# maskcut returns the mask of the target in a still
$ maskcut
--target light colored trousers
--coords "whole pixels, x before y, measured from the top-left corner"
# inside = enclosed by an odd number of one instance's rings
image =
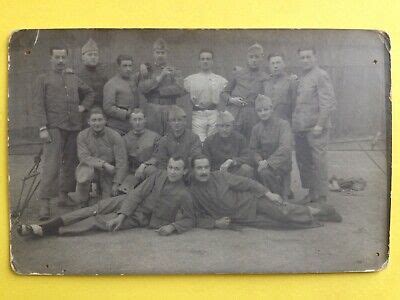
[[[216,110],[204,110],[202,111],[193,111],[192,114],[192,131],[193,133],[198,135],[200,139],[201,142],[203,143],[206,138],[211,135],[216,133],[217,132],[216,125],[218,115],[218,111]]]

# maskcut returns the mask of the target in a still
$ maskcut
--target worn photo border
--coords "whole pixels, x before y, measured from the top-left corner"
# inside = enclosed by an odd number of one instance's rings
[[[350,1],[343,0],[331,1],[223,1],[219,0],[167,1],[156,0],[148,1],[94,1],[60,0],[56,1],[36,0],[27,0],[2,1],[0,16],[0,90],[1,94],[0,109],[0,162],[1,174],[0,187],[1,191],[0,222],[0,299],[134,299],[224,299],[228,298],[271,299],[303,298],[308,299],[363,299],[367,298],[393,299],[400,295],[400,207],[398,199],[400,194],[399,154],[400,109],[396,102],[400,96],[400,1],[380,0]],[[389,262],[386,268],[379,272],[368,273],[283,275],[196,275],[148,276],[19,276],[10,269],[9,222],[7,144],[7,47],[11,33],[19,29],[34,29],[38,28],[229,28],[278,28],[367,29],[378,30],[388,33],[391,42],[392,110],[393,121],[392,128],[392,180],[390,250]]]

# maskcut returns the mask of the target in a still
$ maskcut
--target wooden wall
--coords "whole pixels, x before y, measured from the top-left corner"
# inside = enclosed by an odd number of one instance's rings
[[[9,129],[11,140],[28,138],[37,133],[31,113],[32,105],[32,86],[37,75],[49,68],[49,46],[61,41],[71,48],[69,65],[74,69],[78,69],[80,65],[80,49],[90,36],[96,40],[100,48],[101,62],[106,65],[111,76],[116,70],[115,60],[118,54],[132,54],[136,60],[136,66],[141,62],[152,61],[152,42],[161,36],[169,43],[171,63],[181,69],[185,76],[197,72],[197,60],[199,48],[212,48],[215,53],[215,72],[229,79],[233,66],[245,66],[245,56],[247,47],[256,42],[264,46],[265,53],[280,51],[285,54],[289,72],[298,73],[297,50],[300,45],[313,44],[317,51],[317,55],[321,66],[328,71],[333,81],[338,104],[333,119],[333,138],[342,139],[369,138],[379,131],[385,133],[385,102],[390,84],[389,59],[382,34],[373,31],[303,30],[126,30],[34,30],[16,32],[10,41],[9,96]]]

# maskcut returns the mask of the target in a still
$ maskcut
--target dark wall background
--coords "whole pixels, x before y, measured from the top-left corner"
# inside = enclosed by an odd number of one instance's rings
[[[367,139],[379,132],[385,133],[386,116],[385,103],[390,85],[389,57],[385,45],[384,35],[374,31],[344,30],[39,30],[17,31],[10,40],[9,95],[9,131],[11,144],[18,144],[37,136],[36,122],[31,115],[33,86],[36,76],[49,68],[49,47],[53,44],[61,41],[70,47],[70,67],[76,70],[81,66],[80,56],[81,46],[91,37],[98,43],[100,50],[100,59],[111,76],[116,70],[115,60],[118,54],[132,54],[136,61],[136,66],[145,61],[152,62],[152,44],[158,37],[162,37],[168,42],[170,62],[181,69],[184,76],[197,72],[197,63],[198,51],[204,47],[213,49],[215,53],[215,72],[229,79],[234,66],[244,66],[246,51],[251,44],[258,42],[263,46],[266,54],[278,51],[285,54],[289,72],[298,73],[297,50],[300,45],[311,44],[315,46],[320,64],[331,75],[337,99],[337,110],[334,114],[332,137],[337,140]]]

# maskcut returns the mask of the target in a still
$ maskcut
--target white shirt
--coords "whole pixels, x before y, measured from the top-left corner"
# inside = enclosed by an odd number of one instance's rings
[[[223,77],[219,75],[212,73],[204,73],[200,72],[189,76],[184,79],[184,87],[190,95],[193,105],[198,106],[202,108],[206,108],[213,104],[218,105],[220,98],[220,94],[225,87],[228,81]]]

